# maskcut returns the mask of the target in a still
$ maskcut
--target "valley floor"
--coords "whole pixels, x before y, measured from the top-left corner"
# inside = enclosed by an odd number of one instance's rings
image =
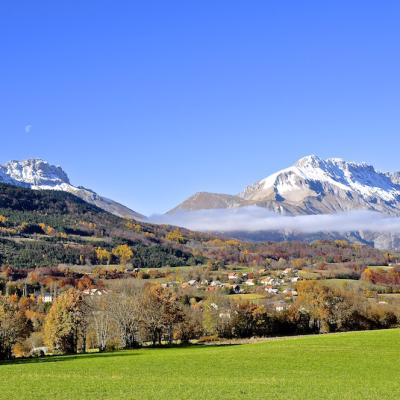
[[[330,335],[296,337],[253,344],[222,346],[195,346],[183,348],[148,349],[110,353],[57,357],[35,360],[25,360],[0,364],[0,399],[60,400],[89,399],[108,400],[119,399],[136,400],[156,399],[181,400],[230,399],[338,399],[342,400],[371,399],[400,399],[400,329],[394,330],[359,332]]]

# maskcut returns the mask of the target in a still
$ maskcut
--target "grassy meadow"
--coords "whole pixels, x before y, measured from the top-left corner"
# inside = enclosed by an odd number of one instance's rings
[[[342,400],[369,399],[400,399],[400,330],[386,330],[278,339],[255,344],[224,346],[195,346],[183,348],[148,349],[110,353],[55,357],[37,360],[24,360],[0,364],[0,399],[60,400],[163,399],[173,400],[238,399],[338,399]]]

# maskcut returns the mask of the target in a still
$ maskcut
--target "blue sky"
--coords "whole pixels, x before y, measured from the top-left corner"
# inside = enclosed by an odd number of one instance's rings
[[[84,185],[146,214],[165,211],[197,191],[239,192],[244,186],[292,163],[301,156],[313,153],[325,157],[336,156],[352,160],[372,162],[382,170],[399,170],[400,122],[400,3],[395,1],[193,1],[19,1],[3,0],[0,5],[0,162],[37,156],[64,167],[74,184]]]

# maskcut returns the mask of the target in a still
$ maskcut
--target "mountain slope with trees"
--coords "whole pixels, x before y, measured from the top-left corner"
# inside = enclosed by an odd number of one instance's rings
[[[96,248],[102,248],[111,254],[116,246],[126,244],[132,248],[132,262],[139,267],[150,267],[190,265],[205,261],[202,257],[194,256],[191,249],[183,243],[191,239],[187,237],[180,241],[174,238],[168,241],[168,235],[176,228],[147,224],[117,217],[71,194],[59,191],[36,191],[4,184],[0,184],[0,263],[20,267],[52,266],[60,263],[73,264],[96,263]],[[119,259],[118,255],[113,254],[114,259]]]

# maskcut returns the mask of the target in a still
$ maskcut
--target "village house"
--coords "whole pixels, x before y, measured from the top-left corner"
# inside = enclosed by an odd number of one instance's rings
[[[274,283],[274,279],[273,278],[268,276],[269,277],[265,277],[259,280],[260,284],[265,285],[272,285]]]
[[[223,312],[219,313],[219,318],[222,319],[229,319],[231,318],[231,314],[228,310],[227,312]]]
[[[264,268],[260,269],[259,268],[258,272],[260,275],[264,274],[268,271]]]
[[[292,272],[292,268],[286,268],[282,273],[285,275],[287,275],[291,273]]]
[[[289,297],[292,297],[297,296],[297,291],[288,288],[288,289],[283,290],[283,292],[281,292]]]
[[[211,287],[223,287],[223,284],[218,280],[213,280],[210,284]]]
[[[279,290],[270,286],[268,287],[266,287],[265,290],[267,293],[272,294],[278,294]]]
[[[53,301],[54,296],[50,293],[44,293],[44,294],[40,296],[41,301],[44,303],[52,303]]]
[[[274,306],[275,310],[275,311],[279,312],[283,312],[283,311],[287,310],[288,306],[284,301],[277,301],[279,302],[275,302],[273,306]]]
[[[49,351],[48,347],[42,346],[40,347],[33,347],[31,351],[30,350],[30,355],[32,356],[36,356],[43,357],[47,355]]]
[[[237,280],[239,276],[238,275],[237,273],[231,272],[233,273],[229,273],[228,276],[228,280]]]

